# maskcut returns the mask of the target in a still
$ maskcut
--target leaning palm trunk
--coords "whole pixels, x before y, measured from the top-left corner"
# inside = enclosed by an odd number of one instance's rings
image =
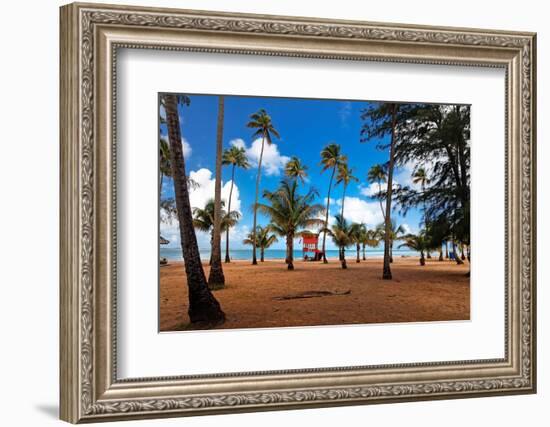
[[[235,168],[235,164],[233,164],[232,169],[232,174],[230,190],[228,203],[228,207],[227,212],[231,212],[231,205],[233,189],[234,184]],[[229,227],[227,227],[226,232],[226,244],[225,259],[225,263],[230,263],[229,246]]]
[[[397,105],[393,103],[392,114],[392,126],[390,148],[387,185],[386,206],[385,210],[386,214],[385,220],[384,249],[383,274],[382,278],[386,280],[391,280],[392,276],[390,264],[391,260],[390,249],[391,251],[390,245],[391,241],[390,237],[391,227],[391,212],[392,190],[395,149],[395,141],[396,137],[395,133],[397,114]]]
[[[422,249],[420,252],[421,257],[420,255],[420,265],[423,266],[425,265],[425,261],[424,252]]]
[[[459,265],[463,264],[464,263],[460,258],[457,253],[457,249],[455,240],[453,238],[452,243],[452,249],[455,259],[456,263]]]
[[[334,176],[336,170],[336,166],[334,166],[333,169],[329,183],[328,193],[327,198],[327,205],[325,217],[325,230],[323,234],[322,249],[323,259],[323,263],[328,263],[326,256],[326,228],[328,228],[328,222],[330,203],[330,197],[332,184]]]
[[[253,220],[253,255],[252,264],[257,265],[256,249],[257,245],[257,237],[256,233],[257,221],[257,208],[258,202],[261,173],[262,162],[264,149],[265,139],[265,134],[262,138],[262,142],[260,156],[258,163],[258,169],[256,181],[255,200]]]
[[[202,266],[193,224],[192,212],[189,198],[183,153],[182,150],[179,118],[177,108],[177,99],[175,95],[164,95],[165,107],[170,147],[171,169],[174,185],[175,200],[180,232],[180,238],[187,280],[189,304],[188,313],[191,323],[204,323],[210,325],[222,323],[225,319],[225,315],[220,306],[208,287]]]
[[[218,289],[224,287],[225,281],[221,259],[221,180],[222,158],[223,127],[224,113],[224,96],[219,96],[218,118],[216,144],[216,166],[214,208],[213,240],[212,244],[211,261],[211,265],[208,282],[210,289]]]
[[[356,243],[356,263],[360,263],[360,249],[361,251],[360,243]]]

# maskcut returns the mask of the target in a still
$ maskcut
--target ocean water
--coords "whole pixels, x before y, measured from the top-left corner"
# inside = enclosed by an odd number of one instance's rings
[[[182,255],[181,248],[174,248],[161,246],[160,251],[160,257],[170,260],[182,260]],[[252,258],[252,249],[230,249],[230,258],[234,260],[247,260]],[[286,251],[283,249],[267,249],[264,254],[265,259],[284,259],[286,256]],[[420,255],[417,252],[406,249],[394,249],[393,254],[394,258],[405,256],[415,257]],[[383,258],[383,249],[366,249],[366,258]],[[200,249],[201,259],[206,260],[210,259],[210,249],[204,250]],[[346,259],[354,259],[356,256],[356,251],[351,249],[346,249]],[[338,250],[327,250],[327,258],[338,258]],[[303,258],[303,254],[301,250],[294,250],[294,259],[298,260]],[[225,258],[225,250],[222,249],[222,258]],[[258,260],[260,256],[260,252],[258,249],[257,254]]]

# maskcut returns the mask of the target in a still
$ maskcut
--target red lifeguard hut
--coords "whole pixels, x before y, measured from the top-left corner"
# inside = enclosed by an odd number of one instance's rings
[[[310,260],[317,261],[322,259],[322,251],[318,249],[318,241],[319,235],[312,233],[302,233],[302,246],[303,256],[304,260]]]

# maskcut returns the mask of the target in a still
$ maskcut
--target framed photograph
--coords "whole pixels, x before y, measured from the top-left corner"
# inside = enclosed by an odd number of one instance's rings
[[[529,393],[536,392],[536,217],[535,148],[536,36],[529,33],[87,4],[73,4],[61,7],[61,279],[60,348],[61,418],[72,423],[221,413]]]

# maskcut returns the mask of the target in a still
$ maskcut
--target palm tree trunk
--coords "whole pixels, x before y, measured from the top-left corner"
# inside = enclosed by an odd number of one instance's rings
[[[356,250],[357,254],[356,259],[356,263],[360,263],[360,252],[361,248],[360,243],[356,243]]]
[[[426,204],[424,201],[424,216],[425,216],[424,220],[425,220],[424,222],[426,233],[428,232],[428,224],[427,211]],[[431,259],[432,258],[430,253],[428,249],[427,252],[427,259]],[[424,195],[425,191],[425,184],[422,184],[422,192]]]
[[[425,265],[424,251],[423,250],[419,253],[421,254],[420,261],[420,265],[423,266]]]
[[[202,266],[193,224],[192,212],[189,198],[183,153],[181,143],[181,135],[177,103],[177,97],[173,95],[165,95],[164,98],[170,147],[171,167],[180,233],[181,244],[187,280],[189,304],[188,313],[191,323],[204,323],[210,325],[222,323],[225,319],[225,315],[218,302],[209,289]]]
[[[322,248],[323,258],[323,263],[328,263],[326,256],[326,228],[328,228],[328,222],[330,203],[330,198],[331,188],[336,168],[334,165],[329,184],[327,199],[327,205],[325,219],[325,230],[323,234]]]
[[[340,262],[341,260],[341,265],[342,269],[347,269],[347,263],[345,257],[345,248],[343,247],[340,248],[341,252],[341,257]]]
[[[449,241],[445,240],[445,259],[449,259],[448,246],[448,242]]]
[[[397,116],[397,105],[393,103],[392,114],[392,126],[390,148],[389,159],[387,187],[386,206],[385,210],[386,214],[385,223],[384,252],[383,273],[382,278],[386,280],[391,280],[392,276],[390,264],[391,260],[390,255],[390,243],[391,221],[391,207],[392,195],[393,173],[394,166],[395,144],[395,136]]]
[[[365,262],[366,258],[366,246],[364,242],[362,245],[362,253],[363,259]]]
[[[293,259],[293,236],[292,234],[288,234],[286,239],[287,253],[287,269],[290,270],[294,270]]]
[[[212,257],[211,267],[208,280],[210,289],[215,289],[223,288],[225,283],[225,279],[222,266],[221,257],[221,187],[223,135],[224,109],[224,96],[219,96],[217,128],[216,147],[216,159],[215,194],[214,198],[215,200],[213,234]]]
[[[160,175],[159,184],[159,202],[161,198],[162,197],[162,193],[163,179],[164,174],[161,171]]]
[[[260,250],[260,261],[263,262],[264,262],[264,253],[265,251],[264,247],[261,247]]]
[[[390,263],[393,263],[394,262],[393,255],[393,239],[391,239],[390,242]]]
[[[459,265],[463,264],[464,263],[460,258],[457,253],[457,249],[455,239],[454,241],[454,237],[452,240],[452,248],[456,263]]]
[[[210,245],[210,251],[209,262],[209,266],[212,266],[213,256],[214,248],[213,250],[214,245],[213,236],[214,231],[213,228],[211,232]],[[209,286],[211,289],[213,288]]]
[[[347,185],[345,183],[344,185],[342,199],[341,216],[342,219],[344,219],[344,209],[345,199],[346,189]]]
[[[228,203],[228,207],[227,212],[231,212],[231,205],[232,195],[234,183],[235,168],[235,164],[233,164],[232,169],[232,174],[230,190]],[[226,232],[226,246],[225,259],[225,263],[230,263],[229,248],[229,231],[230,227],[227,227]]]
[[[259,189],[261,176],[261,169],[264,149],[265,139],[265,134],[262,138],[261,152],[258,164],[258,169],[256,181],[255,202],[254,206],[253,225],[253,255],[252,264],[257,265],[256,249],[256,245],[257,241],[256,242],[257,213],[257,209],[259,193]]]
[[[461,254],[461,260],[463,260],[463,262],[466,258],[464,252],[464,245],[462,244],[460,244]]]
[[[384,210],[382,198],[379,198],[380,207],[383,217],[383,218],[385,222],[386,215]],[[378,181],[379,193],[381,193],[381,182],[379,178]]]
[[[439,259],[437,260],[442,261],[443,261],[443,253],[441,245],[439,248]]]

